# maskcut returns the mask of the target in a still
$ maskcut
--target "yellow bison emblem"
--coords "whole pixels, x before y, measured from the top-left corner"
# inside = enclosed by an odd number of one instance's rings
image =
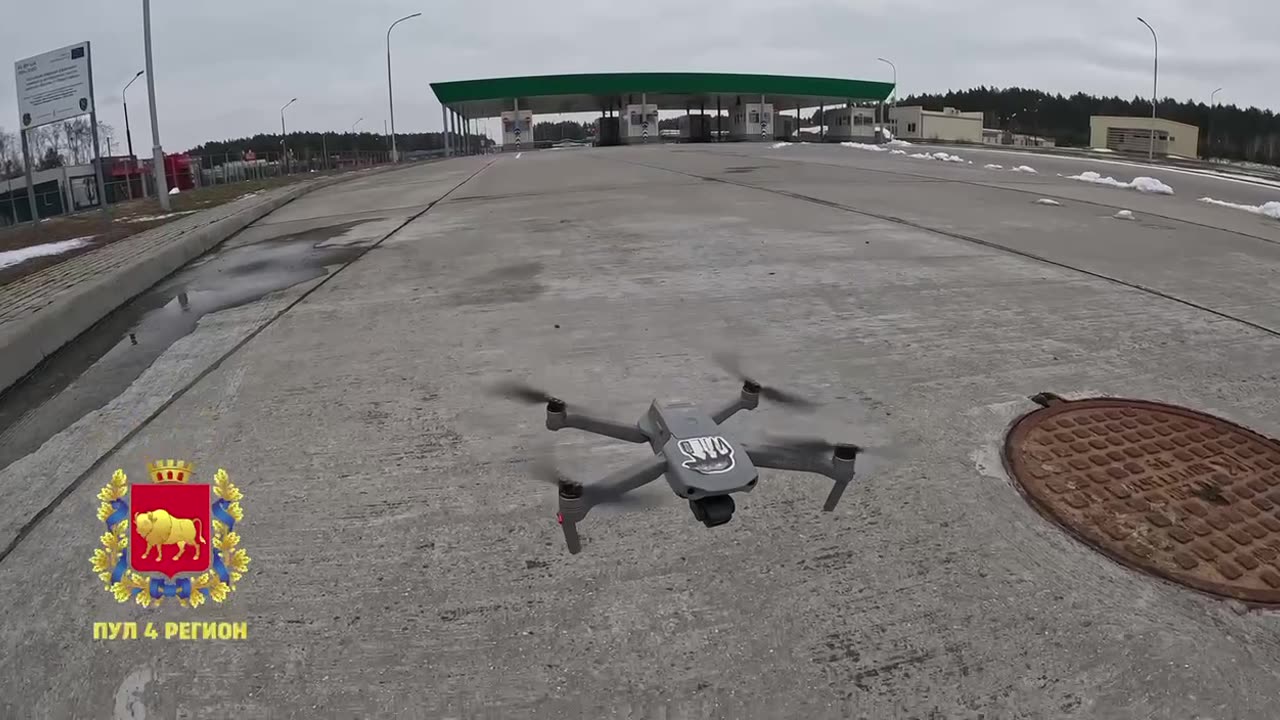
[[[200,544],[208,544],[203,537],[200,519],[175,518],[163,508],[149,512],[139,513],[134,518],[137,531],[148,542],[141,559],[145,559],[154,548],[157,561],[162,559],[162,546],[176,544],[179,549],[172,559],[177,561],[184,552],[188,544],[194,547],[195,552],[194,559],[200,559]]]

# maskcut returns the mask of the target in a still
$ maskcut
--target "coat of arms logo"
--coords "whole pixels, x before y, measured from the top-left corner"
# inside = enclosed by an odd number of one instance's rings
[[[222,468],[217,471],[212,485],[193,483],[194,467],[190,462],[170,459],[147,463],[149,483],[129,483],[123,469],[117,469],[109,483],[99,491],[98,519],[107,526],[91,559],[94,572],[121,604],[131,599],[143,607],[157,607],[167,598],[175,598],[184,607],[196,608],[208,601],[223,603],[247,570],[250,558],[242,547],[235,525],[243,519],[242,494]]]

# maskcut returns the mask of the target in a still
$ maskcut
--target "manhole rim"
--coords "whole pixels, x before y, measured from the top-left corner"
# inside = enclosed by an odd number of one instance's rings
[[[1025,439],[1028,430],[1067,410],[1086,410],[1092,408],[1114,408],[1118,405],[1148,409],[1200,422],[1210,419],[1261,443],[1280,446],[1279,440],[1215,414],[1152,400],[1124,397],[1092,397],[1073,400],[1044,393],[1050,399],[1046,402],[1033,401],[1041,406],[1016,417],[1006,431],[1001,454],[1002,463],[1017,491],[1038,514],[1088,549],[1097,552],[1123,567],[1182,589],[1195,591],[1220,600],[1231,600],[1266,609],[1280,609],[1280,590],[1263,590],[1235,586],[1191,575],[1175,576],[1153,565],[1146,565],[1104,543],[1095,540],[1068,519],[1058,514],[1050,503],[1041,500],[1038,495],[1023,482],[1018,471],[1019,460],[1015,460],[1015,444]]]

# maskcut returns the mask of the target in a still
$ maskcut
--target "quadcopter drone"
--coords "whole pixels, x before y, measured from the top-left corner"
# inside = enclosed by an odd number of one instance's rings
[[[676,495],[687,500],[695,518],[709,528],[729,523],[736,508],[732,494],[751,491],[758,483],[757,467],[823,474],[834,481],[822,510],[833,511],[855,473],[855,462],[865,448],[851,444],[835,444],[817,439],[787,439],[772,445],[741,444],[728,436],[720,426],[739,411],[757,409],[760,399],[809,410],[817,404],[793,394],[758,383],[736,370],[736,361],[720,355],[719,363],[742,380],[740,397],[709,413],[688,402],[663,403],[656,400],[636,424],[628,424],[576,411],[563,400],[515,381],[498,385],[497,391],[503,396],[530,404],[546,404],[546,426],[550,431],[573,428],[624,441],[649,444],[654,455],[611,474],[598,483],[584,484],[569,479],[547,462],[534,463],[539,479],[558,486],[558,519],[570,554],[579,554],[582,545],[576,527],[596,505],[631,503],[625,495],[664,476]]]

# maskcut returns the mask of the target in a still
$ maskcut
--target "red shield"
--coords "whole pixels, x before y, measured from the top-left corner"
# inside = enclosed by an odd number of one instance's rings
[[[133,484],[130,489],[130,528],[129,553],[131,569],[141,573],[160,573],[172,579],[180,572],[204,572],[210,568],[211,552],[211,486],[206,484]]]

